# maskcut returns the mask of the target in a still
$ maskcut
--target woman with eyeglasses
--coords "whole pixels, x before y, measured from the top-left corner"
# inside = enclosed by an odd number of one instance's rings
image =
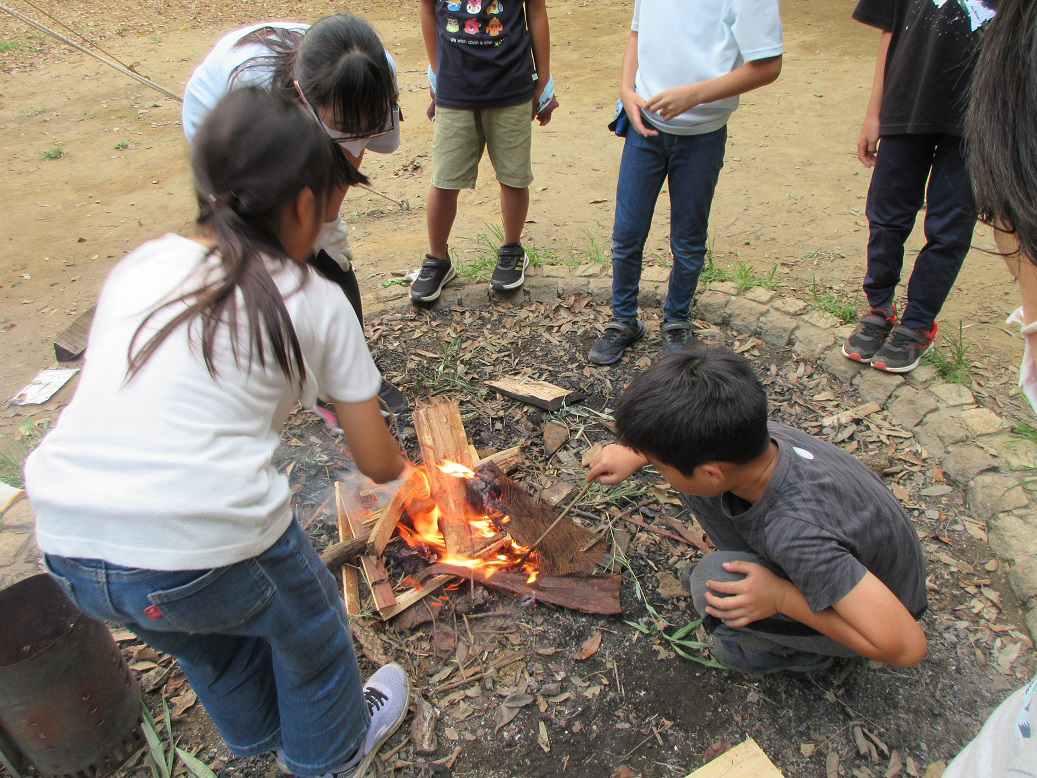
[[[182,115],[183,129],[190,145],[200,124],[222,97],[234,89],[249,87],[265,88],[306,106],[354,167],[359,168],[365,152],[390,153],[400,147],[400,115],[395,64],[371,25],[354,14],[342,13],[322,18],[311,26],[293,22],[266,22],[239,29],[224,35],[195,71],[186,85]],[[353,268],[347,225],[337,215],[324,226],[311,265],[342,288],[363,324],[360,290]],[[405,397],[394,387],[384,380],[378,395],[384,412],[401,413],[409,408]],[[334,428],[337,420],[327,407],[314,408]]]

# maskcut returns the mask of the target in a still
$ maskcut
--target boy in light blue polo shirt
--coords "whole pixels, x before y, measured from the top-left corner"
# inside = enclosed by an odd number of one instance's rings
[[[671,205],[671,247],[673,259],[661,328],[663,354],[683,348],[690,340],[690,308],[704,260],[709,212],[724,155],[728,118],[737,107],[740,94],[776,81],[781,69],[783,43],[778,0],[636,0],[630,36],[623,58],[620,96],[628,127],[619,176],[612,246],[613,280],[613,319],[587,357],[592,363],[611,364],[619,360],[625,349],[644,335],[645,327],[637,318],[637,297],[644,250],[656,202],[664,181],[668,180]]]

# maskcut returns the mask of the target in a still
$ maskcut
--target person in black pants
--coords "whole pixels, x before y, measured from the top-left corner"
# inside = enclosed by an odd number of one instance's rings
[[[872,92],[857,148],[857,156],[865,167],[874,168],[866,209],[870,228],[864,289],[869,308],[842,347],[843,356],[887,372],[905,373],[914,369],[936,340],[937,318],[969,249],[976,220],[976,209],[962,148],[963,117],[975,54],[982,29],[995,15],[997,0],[970,0],[966,3],[935,3],[930,0],[859,0],[854,19],[882,30]],[[924,225],[927,242],[917,256],[907,289],[907,303],[898,322],[895,294],[904,261],[904,244],[924,203],[927,208]]]

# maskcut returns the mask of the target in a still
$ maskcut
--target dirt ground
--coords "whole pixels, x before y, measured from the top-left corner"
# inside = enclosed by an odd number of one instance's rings
[[[408,723],[385,747],[378,775],[507,778],[538,776],[683,778],[717,749],[753,737],[788,778],[938,776],[943,763],[969,741],[992,706],[1033,673],[1032,645],[1021,630],[1018,606],[984,540],[983,529],[964,509],[961,490],[947,485],[939,465],[920,456],[914,439],[884,415],[834,431],[819,420],[860,400],[823,372],[784,358],[742,333],[715,330],[705,338],[730,343],[760,367],[776,419],[837,441],[884,477],[908,508],[926,551],[929,609],[922,622],[929,641],[928,656],[919,666],[905,670],[872,663],[842,664],[812,676],[780,675],[754,681],[677,656],[671,638],[695,616],[674,575],[700,553],[692,547],[627,522],[629,516],[664,532],[673,529],[666,518],[689,521],[656,474],[645,473],[620,487],[592,489],[572,514],[591,531],[604,529],[627,555],[620,618],[583,615],[463,586],[427,615],[433,622],[416,627],[394,623],[386,630],[376,617],[354,618],[354,632],[364,674],[388,659],[402,664],[411,676],[413,691],[438,711],[437,748],[430,756],[414,753]],[[559,480],[578,486],[584,472],[580,461],[592,444],[612,442],[607,415],[623,387],[653,350],[646,344],[611,372],[586,369],[578,357],[609,312],[574,295],[557,303],[374,317],[370,335],[388,374],[411,397],[457,400],[470,440],[480,451],[524,444],[525,461],[512,476],[532,495]],[[292,480],[295,510],[319,548],[335,539],[332,482],[354,480],[343,445],[312,414],[300,412],[289,423],[276,461]],[[271,778],[272,759],[232,760],[196,705],[172,725],[175,732],[227,778]],[[526,368],[535,377],[584,392],[585,400],[551,414],[486,391],[483,381]],[[542,429],[548,420],[566,425],[570,439],[553,457],[546,457]],[[394,421],[394,431],[414,459],[419,454],[409,414]],[[388,562],[389,579],[402,591],[410,570]],[[186,692],[175,673],[165,688],[175,707]],[[587,659],[573,658],[590,639],[599,646]],[[691,657],[705,658],[701,648],[678,644]],[[504,724],[500,717],[510,706],[515,719]],[[481,336],[486,330],[501,333],[492,341]],[[700,628],[686,639],[706,640]],[[148,698],[157,708],[161,687]],[[141,765],[131,775],[148,775]]]
[[[960,494],[921,499],[917,492],[933,485],[931,464],[906,476],[931,562],[930,657],[918,669],[858,668],[844,678],[838,669],[813,680],[796,678],[748,682],[664,654],[667,641],[643,635],[620,621],[586,618],[491,599],[480,612],[505,611],[504,624],[485,616],[478,644],[491,655],[509,648],[559,650],[503,671],[490,699],[529,678],[531,694],[554,682],[572,698],[524,709],[514,723],[494,733],[494,705],[474,696],[446,702],[454,713],[463,701],[478,711],[457,722],[441,722],[439,760],[455,748],[444,727],[450,725],[463,752],[453,771],[462,776],[548,775],[609,776],[623,762],[648,777],[686,775],[712,743],[753,735],[789,776],[824,776],[835,752],[844,775],[882,775],[890,758],[859,756],[852,737],[855,725],[870,730],[918,774],[961,748],[997,699],[1033,671],[1027,652],[1010,662],[1011,630],[1019,620],[1011,602],[996,606],[982,591],[1011,593],[987,566],[990,552],[961,518]],[[122,254],[159,233],[191,229],[193,206],[177,103],[0,15],[0,144],[5,172],[0,179],[0,396],[8,398],[53,362],[52,338],[94,302],[104,277]],[[783,4],[787,51],[780,81],[746,97],[734,119],[712,219],[715,257],[721,266],[744,261],[765,272],[776,266],[783,293],[807,299],[814,281],[853,299],[861,277],[866,229],[863,210],[869,176],[852,155],[870,82],[877,35],[849,20],[850,4],[839,0],[791,0]],[[558,261],[607,251],[621,142],[607,132],[631,7],[628,0],[585,0],[552,7],[553,68],[561,105],[549,127],[534,129],[535,174],[527,240]],[[374,22],[398,64],[405,121],[401,151],[364,160],[374,188],[410,204],[409,211],[366,192],[352,191],[342,211],[352,228],[359,275],[369,304],[377,301],[381,285],[416,267],[425,248],[424,204],[431,142],[424,57],[414,4],[389,0],[351,5]],[[106,50],[176,93],[217,36],[236,25],[265,18],[314,19],[344,7],[339,3],[271,0],[215,6],[195,0],[155,0],[144,9],[93,0],[67,0],[53,10],[64,23],[100,41]],[[395,324],[373,336],[389,374],[410,391],[426,392],[441,378],[413,348],[445,354],[454,337],[474,337],[510,353],[515,366],[542,372],[544,365],[574,365],[605,312],[589,307],[552,341],[531,334],[519,311],[482,312],[470,323],[435,313],[409,320],[408,356],[393,361]],[[1000,260],[983,251],[993,243],[982,226],[940,323],[945,332],[963,331],[977,375],[994,401],[1010,403],[1020,345],[1002,326],[1005,313],[1019,303]],[[633,544],[634,573],[646,584],[649,600],[675,628],[688,619],[683,602],[659,600],[656,576],[687,550],[642,535]],[[499,222],[492,170],[484,166],[478,189],[463,196],[453,245],[474,259],[478,238]],[[299,420],[304,449],[294,479],[311,473],[313,493],[300,486],[300,515],[311,515],[320,504],[316,483],[335,476],[335,446]],[[612,373],[579,374],[595,409],[609,408],[634,364]],[[27,420],[51,419],[72,394],[69,386],[45,407],[0,409],[0,433],[11,435]],[[487,421],[475,413],[479,447],[511,445],[524,434],[509,415]],[[648,250],[665,265],[667,206],[662,197]],[[597,629],[604,633],[600,653],[581,664],[567,658]],[[445,660],[400,654],[428,685]],[[771,394],[783,398],[798,367],[775,362]],[[225,775],[265,775],[268,761],[227,762]],[[628,584],[624,594],[625,617],[635,622],[649,615]],[[432,775],[430,760],[418,760],[397,775]],[[193,742],[216,742],[201,720],[192,720]],[[546,722],[552,751],[537,745],[537,720]],[[587,441],[607,437],[599,425]],[[940,553],[966,565],[952,568]],[[918,229],[909,246],[924,242]]]
[[[129,249],[164,232],[190,230],[193,205],[177,102],[43,36],[4,14],[0,19],[0,154],[2,158],[0,247],[0,396],[8,398],[53,361],[52,338],[93,303],[110,266]],[[745,97],[732,122],[726,162],[713,210],[711,232],[718,264],[729,266],[744,260],[765,273],[775,266],[784,292],[808,299],[814,282],[854,299],[862,275],[866,225],[862,213],[869,176],[852,155],[869,86],[877,35],[849,19],[849,4],[840,0],[794,0],[783,4],[787,53],[780,81]],[[552,8],[553,68],[561,105],[550,125],[534,132],[535,183],[527,239],[548,256],[607,252],[621,143],[605,128],[615,104],[619,61],[631,12],[629,0],[585,0]],[[360,279],[370,302],[381,284],[417,266],[425,249],[424,209],[432,126],[424,117],[428,97],[423,48],[414,4],[392,0],[351,5],[374,22],[399,66],[405,122],[401,150],[391,155],[368,154],[363,167],[376,189],[411,205],[404,213],[391,202],[356,189],[342,210],[352,227]],[[342,7],[340,3],[267,0],[245,4],[157,1],[145,13],[99,0],[73,0],[54,8],[61,22],[102,43],[105,50],[176,93],[216,38],[236,24],[267,18],[314,19]],[[1018,298],[999,259],[982,251],[993,243],[983,226],[940,322],[943,331],[957,334],[960,321],[979,377],[989,385],[1005,385],[992,395],[1007,402],[1020,347],[1001,323]],[[462,252],[499,222],[496,185],[487,162],[476,191],[464,193],[452,244]],[[663,195],[648,249],[655,263],[667,263],[667,199]],[[0,432],[12,433],[26,414],[0,410]],[[915,249],[924,242],[919,228],[909,242]],[[40,157],[56,148],[62,152],[57,160]]]

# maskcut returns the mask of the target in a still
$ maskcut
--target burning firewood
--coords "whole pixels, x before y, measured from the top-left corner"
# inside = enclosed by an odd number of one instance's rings
[[[509,534],[522,546],[531,547],[556,520],[553,510],[532,497],[494,465],[489,464],[476,469],[477,479],[467,480],[469,500],[485,513],[498,513],[509,517],[506,527]],[[589,573],[597,567],[606,552],[600,546],[587,548],[588,543],[594,539],[594,533],[564,518],[540,543],[536,550],[537,566],[544,575],[564,575],[570,573]]]

